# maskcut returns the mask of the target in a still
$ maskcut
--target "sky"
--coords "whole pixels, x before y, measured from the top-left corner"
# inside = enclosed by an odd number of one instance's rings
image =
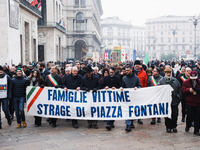
[[[172,15],[179,16],[199,16],[200,14],[200,0],[101,0],[102,2],[103,11],[104,11],[102,18],[117,16],[121,19],[127,21],[131,21],[133,25],[139,25],[144,26],[145,24],[146,19],[155,18],[155,17]]]

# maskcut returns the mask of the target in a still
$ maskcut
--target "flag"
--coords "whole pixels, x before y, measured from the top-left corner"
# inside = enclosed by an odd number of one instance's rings
[[[38,1],[36,0],[31,0],[31,6],[34,6],[38,4]]]
[[[104,55],[104,60],[107,60],[111,59],[111,50],[105,50]]]
[[[105,52],[104,55],[104,60],[108,60],[108,52]]]
[[[37,8],[40,12],[42,8],[41,5],[41,0],[40,0],[38,5]]]
[[[145,65],[147,65],[149,61],[149,56],[147,52],[145,56],[143,63],[144,62]]]
[[[62,19],[60,19],[59,24],[61,24]]]
[[[63,19],[63,27],[66,28],[66,25]]]

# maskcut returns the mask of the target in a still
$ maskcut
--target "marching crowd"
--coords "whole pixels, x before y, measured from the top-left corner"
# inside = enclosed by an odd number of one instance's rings
[[[133,64],[129,63],[124,64],[112,65],[105,63],[98,66],[95,66],[78,61],[74,64],[67,64],[62,68],[56,64],[47,69],[44,63],[39,63],[35,66],[30,65],[26,66],[13,66],[9,68],[6,65],[0,66],[0,106],[5,114],[8,125],[11,125],[15,114],[17,122],[17,128],[23,127],[27,127],[24,109],[24,105],[26,102],[26,86],[38,86],[42,88],[46,86],[49,87],[62,88],[66,90],[70,89],[79,90],[84,90],[87,92],[91,90],[95,92],[100,89],[118,89],[131,88],[135,90],[146,87],[153,86],[165,85],[169,84],[173,88],[171,108],[172,112],[171,118],[165,118],[166,132],[170,133],[172,132],[177,133],[178,107],[181,102],[182,116],[181,122],[186,122],[185,132],[188,132],[193,125],[194,127],[194,135],[200,135],[199,131],[200,125],[200,79],[198,78],[200,73],[200,63],[193,64],[190,62],[187,64],[182,60],[180,64],[180,69],[175,73],[173,69],[175,62],[163,62],[156,61],[156,63],[149,63],[148,66],[142,64],[142,61],[136,60]],[[135,128],[134,124],[134,120],[126,120],[126,132],[130,132],[132,128]],[[96,120],[88,120],[88,128],[98,128],[98,124]],[[106,121],[106,129],[111,130],[115,127],[114,120]],[[47,120],[52,127],[56,127],[57,118],[49,118]],[[35,127],[41,126],[42,118],[35,116]],[[150,123],[153,125],[157,123],[161,123],[161,118],[152,118]],[[78,120],[72,119],[72,125],[74,128],[78,128]],[[143,120],[139,119],[136,121],[140,124],[143,124]],[[1,115],[0,117],[0,129],[2,128]]]

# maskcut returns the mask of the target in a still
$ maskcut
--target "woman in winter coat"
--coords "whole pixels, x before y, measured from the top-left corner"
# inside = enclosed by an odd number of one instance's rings
[[[39,70],[34,70],[32,74],[27,78],[29,82],[29,85],[32,86],[39,86],[43,88],[44,86],[43,85],[44,81],[41,75],[40,74]],[[37,127],[41,126],[41,124],[42,118],[37,116],[34,116],[35,120],[35,127]]]

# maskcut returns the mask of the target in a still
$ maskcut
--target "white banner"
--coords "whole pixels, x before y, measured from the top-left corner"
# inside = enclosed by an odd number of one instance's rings
[[[141,119],[159,117],[171,117],[171,93],[173,89],[168,84],[163,86],[159,86],[137,89],[139,90],[128,89],[124,89],[124,91],[118,90],[120,89],[114,90],[109,89],[107,90],[99,90],[96,92],[89,91],[91,92],[69,90],[67,91],[63,89],[56,89],[52,87],[47,87],[43,88],[31,86],[27,87],[27,111],[29,115],[36,116],[46,117],[51,118],[74,119],[89,120],[120,120],[137,119]]]

